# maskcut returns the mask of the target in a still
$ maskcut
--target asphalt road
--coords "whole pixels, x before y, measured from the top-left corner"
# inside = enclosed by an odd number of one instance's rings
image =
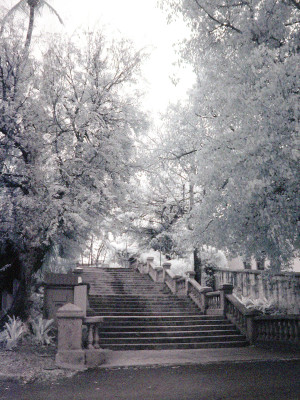
[[[81,373],[70,379],[53,383],[34,383],[23,385],[12,383],[0,383],[0,400],[137,400],[236,400],[300,400],[300,362],[294,361],[287,362],[274,362],[234,364],[173,366],[167,367],[149,367],[109,369],[93,370]]]

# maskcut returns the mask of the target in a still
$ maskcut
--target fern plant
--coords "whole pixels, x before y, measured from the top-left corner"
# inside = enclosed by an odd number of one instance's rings
[[[0,341],[4,343],[4,345],[7,350],[11,350],[15,348],[25,332],[26,331],[24,323],[17,317],[18,318],[8,316],[9,320],[9,321],[5,323],[5,328],[0,337]]]
[[[54,320],[53,319],[47,320],[40,317],[33,320],[31,321],[31,325],[34,337],[34,339],[38,344],[45,345],[49,345],[53,342],[54,336],[51,335],[51,331],[53,330],[53,324]]]
[[[264,297],[262,298],[254,299],[249,297],[245,297],[241,295],[241,296],[238,297],[239,299],[244,305],[247,309],[252,310],[256,310],[262,313],[263,314],[272,314],[276,311],[277,306],[276,302],[272,299],[268,299]]]

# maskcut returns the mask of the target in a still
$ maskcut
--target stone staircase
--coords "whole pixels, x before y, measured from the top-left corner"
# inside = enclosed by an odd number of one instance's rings
[[[100,347],[115,350],[170,349],[183,349],[229,347],[238,347],[248,345],[245,336],[241,335],[231,323],[221,316],[207,316],[202,314],[197,306],[188,298],[183,298],[172,294],[164,283],[154,283],[148,275],[143,275],[131,268],[91,268],[85,267],[81,275],[84,283],[90,284],[89,298],[88,316],[105,316],[104,321],[99,331]]]

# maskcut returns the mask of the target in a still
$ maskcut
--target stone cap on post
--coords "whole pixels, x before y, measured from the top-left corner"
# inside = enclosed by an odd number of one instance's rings
[[[226,294],[232,294],[233,290],[233,287],[235,287],[231,284],[226,283],[221,285],[220,284],[219,290],[222,291],[226,292]]]
[[[58,309],[56,313],[57,318],[78,318],[82,319],[84,316],[84,311],[79,307],[71,303],[68,303]]]
[[[204,294],[206,293],[213,292],[213,289],[210,287],[201,287],[200,291],[199,289],[200,293]]]
[[[64,274],[62,273],[46,273],[45,278],[44,285],[49,286],[73,286],[78,285],[78,276],[76,276],[71,273]]]
[[[195,271],[186,271],[186,273],[185,273],[188,278],[193,279],[194,278],[196,274]]]
[[[169,269],[171,268],[171,263],[167,262],[166,262],[162,264],[163,269],[166,269],[164,270]]]
[[[83,273],[83,268],[81,267],[76,267],[73,271],[74,274],[79,274]]]

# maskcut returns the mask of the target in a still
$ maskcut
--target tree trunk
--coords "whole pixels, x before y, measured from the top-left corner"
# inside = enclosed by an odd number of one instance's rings
[[[30,45],[31,43],[33,29],[35,12],[35,8],[32,4],[31,6],[30,4],[29,26],[28,24],[27,34],[24,46],[24,57],[26,58],[28,54]]]
[[[20,278],[20,284],[12,306],[8,314],[18,316],[23,320],[27,320],[30,315],[31,304],[31,300],[30,300],[33,281],[33,277],[34,273],[40,269],[42,265],[45,253],[45,249],[31,249],[26,252],[20,254],[19,258]]]
[[[201,259],[198,254],[198,249],[194,249],[193,253],[194,263],[195,280],[201,285],[201,281],[202,267]]]

